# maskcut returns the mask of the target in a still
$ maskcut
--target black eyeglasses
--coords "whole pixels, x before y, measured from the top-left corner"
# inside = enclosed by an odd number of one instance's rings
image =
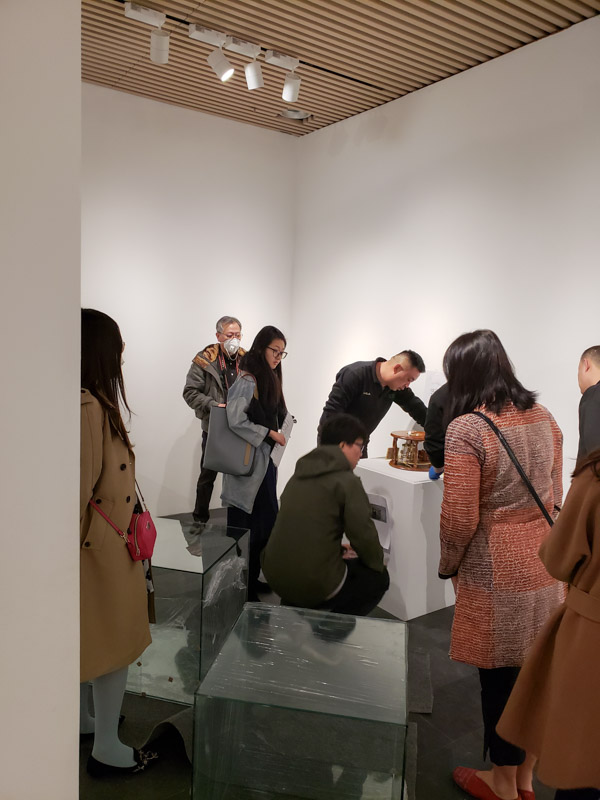
[[[268,345],[266,349],[270,349],[273,353],[275,358],[283,359],[289,354],[285,351],[281,351],[269,346]]]
[[[363,453],[365,448],[365,444],[356,441],[352,444],[355,446],[360,448],[360,452],[362,456]]]

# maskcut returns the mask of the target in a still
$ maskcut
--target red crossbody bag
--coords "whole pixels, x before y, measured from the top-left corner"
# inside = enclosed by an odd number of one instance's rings
[[[157,534],[154,524],[136,480],[136,502],[130,522],[126,533],[120,530],[92,499],[90,504],[123,539],[133,560],[138,561],[150,559],[153,553]]]

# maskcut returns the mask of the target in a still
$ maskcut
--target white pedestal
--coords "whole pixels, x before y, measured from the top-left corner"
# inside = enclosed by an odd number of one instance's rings
[[[360,460],[355,472],[360,478],[367,494],[386,498],[388,510],[387,532],[383,531],[384,525],[378,524],[382,545],[389,550],[389,561],[390,587],[379,606],[402,620],[408,620],[454,604],[455,598],[451,581],[443,581],[438,578],[438,569],[440,553],[439,538],[439,526],[441,503],[443,492],[443,481],[431,481],[426,472],[412,472],[391,467],[387,459],[381,458]]]

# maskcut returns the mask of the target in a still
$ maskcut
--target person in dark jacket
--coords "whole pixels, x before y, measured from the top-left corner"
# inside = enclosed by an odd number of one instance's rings
[[[360,479],[352,473],[360,458],[366,435],[365,428],[358,419],[346,414],[339,414],[329,418],[323,426],[320,445],[298,460],[294,474],[282,493],[279,514],[262,558],[263,572],[270,586],[282,599],[282,604],[311,608],[319,608],[345,614],[366,615],[375,608],[389,587],[389,576],[383,560],[383,552],[371,514],[370,504]],[[351,549],[341,546],[344,532],[349,540]]]
[[[422,357],[412,350],[405,350],[389,359],[378,358],[374,361],[355,362],[342,368],[336,375],[336,379],[324,407],[318,430],[319,438],[323,425],[332,414],[347,413],[359,419],[366,428],[366,437],[362,458],[368,458],[367,449],[369,438],[393,403],[397,404],[419,424],[424,425],[428,408],[413,392],[409,387],[426,369]]]
[[[600,345],[587,349],[582,355],[579,363],[578,374],[578,381],[582,396],[579,407],[579,446],[577,459],[579,463],[592,452],[600,449]]]
[[[195,356],[187,375],[183,395],[186,402],[202,422],[202,454],[193,517],[196,522],[205,523],[209,518],[209,506],[217,472],[204,468],[204,453],[207,439],[210,411],[211,407],[225,404],[228,390],[238,378],[240,360],[245,352],[240,346],[241,334],[241,324],[237,318],[225,315],[216,322],[216,343],[206,347]]]
[[[448,384],[444,384],[431,395],[428,403],[426,420],[424,426],[425,434],[424,447],[429,457],[432,466],[429,471],[429,477],[433,480],[437,480],[444,471],[444,457],[445,435],[448,422],[445,418],[445,410],[448,404]]]

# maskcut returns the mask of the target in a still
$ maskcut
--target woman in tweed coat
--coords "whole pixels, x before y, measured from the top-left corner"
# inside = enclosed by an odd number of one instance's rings
[[[553,513],[562,501],[562,435],[552,416],[517,379],[501,342],[491,330],[480,330],[461,336],[450,345],[443,360],[449,390],[448,419],[453,420],[448,427],[445,446],[445,481],[440,530],[441,544],[440,577],[453,580],[457,594],[450,653],[451,658],[479,667],[484,725],[484,754],[489,750],[493,769],[485,772],[458,766],[453,779],[468,793],[483,800],[528,798],[531,787],[533,758],[497,736],[495,729],[527,651],[541,627],[563,599],[563,587],[547,574],[537,552],[550,527],[493,430],[486,421],[470,412],[483,411],[504,434],[549,513]]]

